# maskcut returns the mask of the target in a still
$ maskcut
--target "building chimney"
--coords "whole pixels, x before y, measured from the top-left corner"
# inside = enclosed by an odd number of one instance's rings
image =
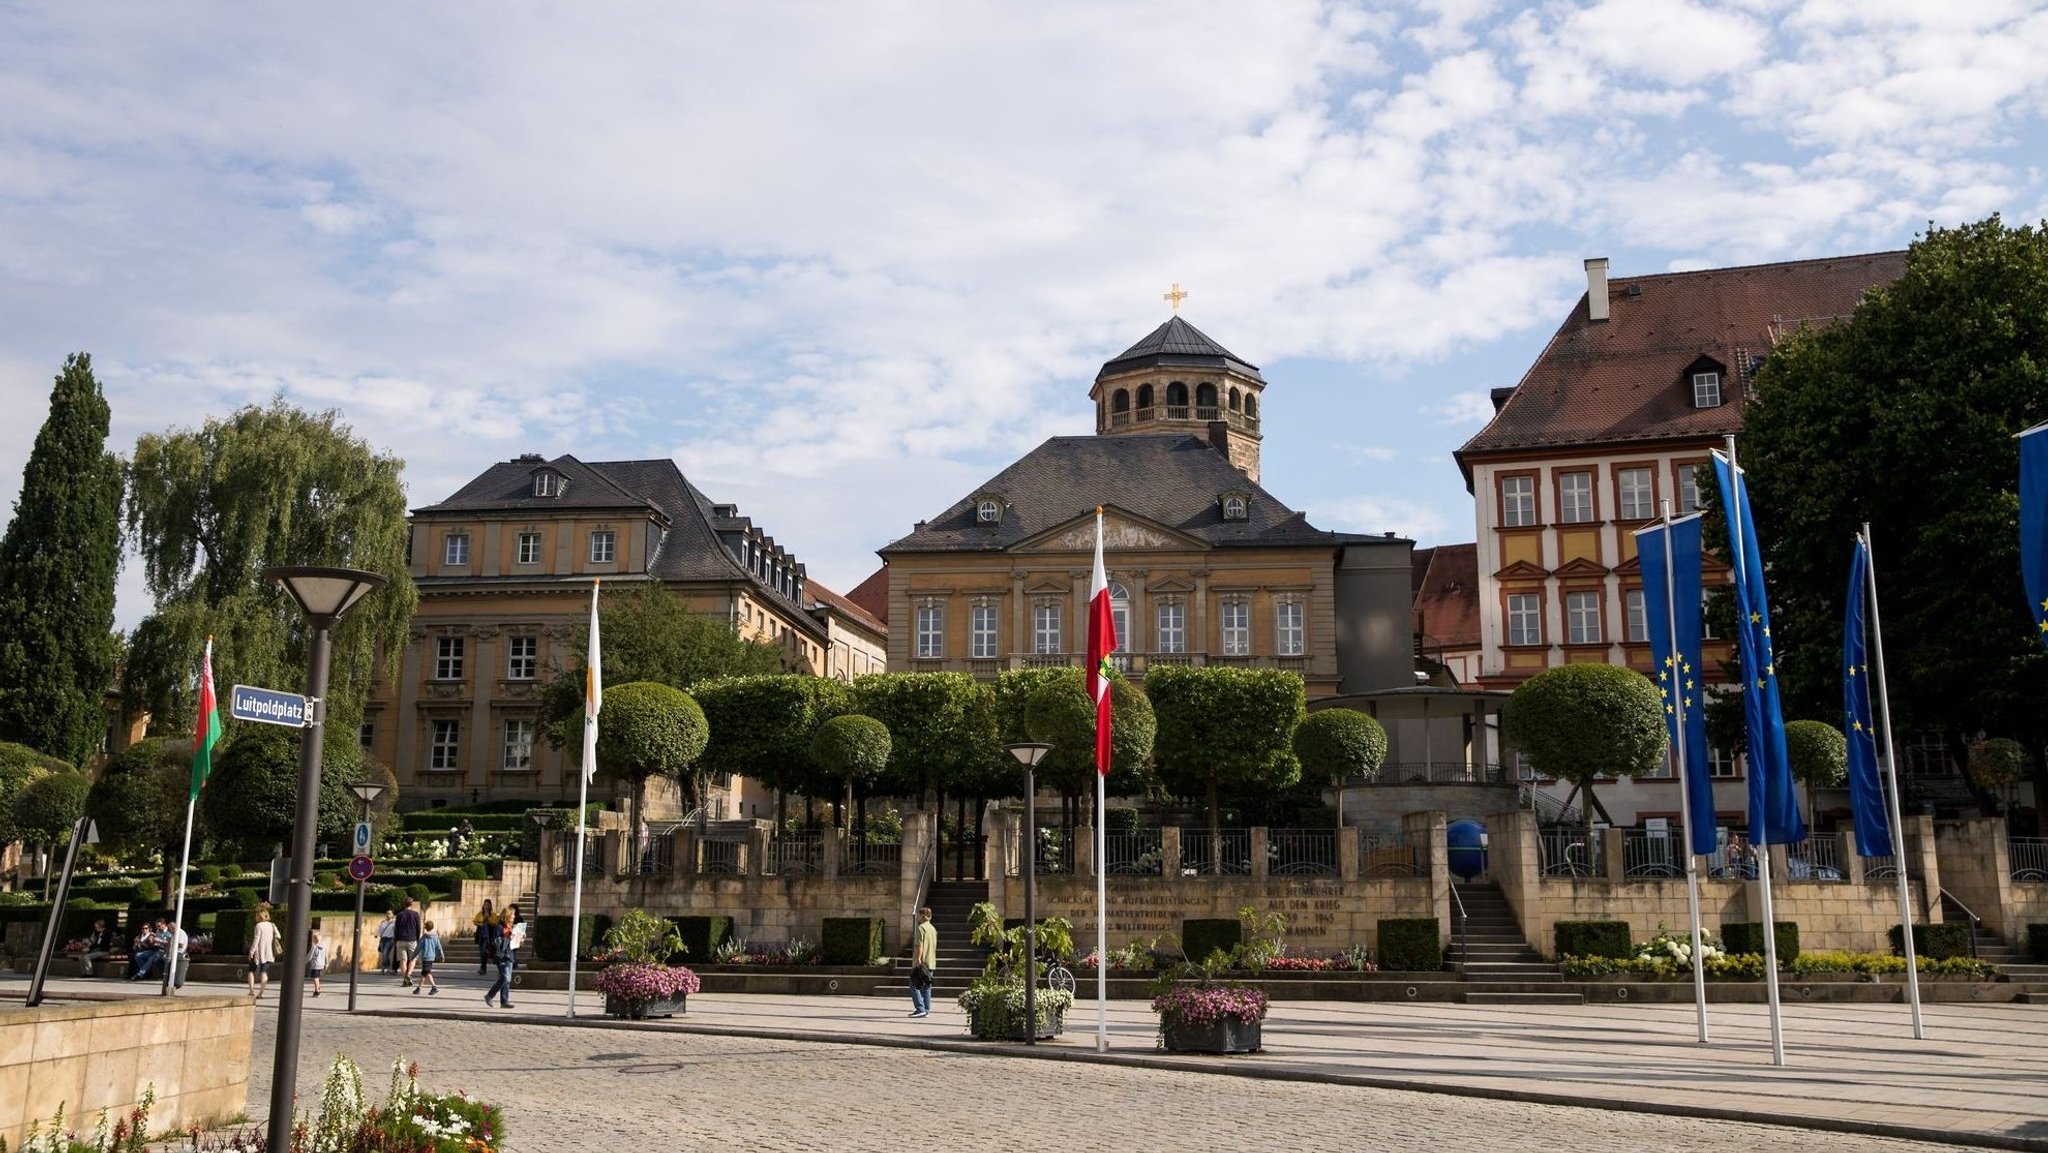
[[[1587,258],[1584,262],[1587,279],[1587,301],[1589,321],[1607,321],[1609,317],[1608,282],[1608,258]]]

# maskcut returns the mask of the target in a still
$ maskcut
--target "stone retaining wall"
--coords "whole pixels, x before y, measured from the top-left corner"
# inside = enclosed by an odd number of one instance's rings
[[[244,1113],[254,1009],[246,997],[187,996],[90,1001],[74,998],[29,1009],[16,1004],[0,1008],[0,1136],[18,1147],[30,1122],[49,1120],[62,1105],[70,1127],[89,1132],[103,1107],[123,1117],[153,1085],[156,1099],[149,1120],[151,1131],[213,1124]]]

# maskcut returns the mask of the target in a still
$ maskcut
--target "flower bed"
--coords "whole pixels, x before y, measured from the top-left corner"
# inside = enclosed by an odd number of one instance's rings
[[[1236,984],[1181,983],[1154,996],[1152,1007],[1159,1017],[1159,1037],[1161,1045],[1170,1051],[1223,1053],[1256,1051],[1261,1048],[1261,1026],[1269,1008],[1265,993]]]
[[[597,990],[605,994],[607,1012],[615,1016],[637,1019],[667,1014],[663,1008],[671,1006],[667,1012],[685,1011],[687,995],[699,992],[702,980],[688,968],[648,962],[623,962],[611,964],[597,974],[594,984]]]
[[[1563,955],[1557,959],[1563,976],[1584,978],[1629,975],[1652,979],[1689,978],[1692,972],[1691,941],[1666,929],[1625,957]],[[1861,953],[1845,951],[1803,951],[1780,963],[1781,971],[1796,977],[1835,976],[1874,981],[1887,974],[1904,974],[1906,966],[1904,957],[1888,953]],[[1700,951],[1704,975],[1711,981],[1761,981],[1765,977],[1765,960],[1760,953],[1728,953],[1707,937],[1703,937]],[[1918,970],[1923,976],[1956,977],[1979,980],[1996,975],[1996,966],[1972,957],[1937,958],[1916,957]]]

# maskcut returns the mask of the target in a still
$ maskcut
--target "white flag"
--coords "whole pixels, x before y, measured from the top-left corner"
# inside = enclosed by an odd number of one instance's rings
[[[585,781],[590,781],[594,777],[597,761],[598,717],[602,704],[601,650],[598,606],[599,582],[594,582],[593,587],[589,628],[583,739],[582,767]]]

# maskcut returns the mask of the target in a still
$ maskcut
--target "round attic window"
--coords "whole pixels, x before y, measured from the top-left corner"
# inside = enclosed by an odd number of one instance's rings
[[[979,502],[977,509],[977,520],[982,523],[996,523],[1001,517],[1001,506],[999,502],[993,499],[985,499]]]

